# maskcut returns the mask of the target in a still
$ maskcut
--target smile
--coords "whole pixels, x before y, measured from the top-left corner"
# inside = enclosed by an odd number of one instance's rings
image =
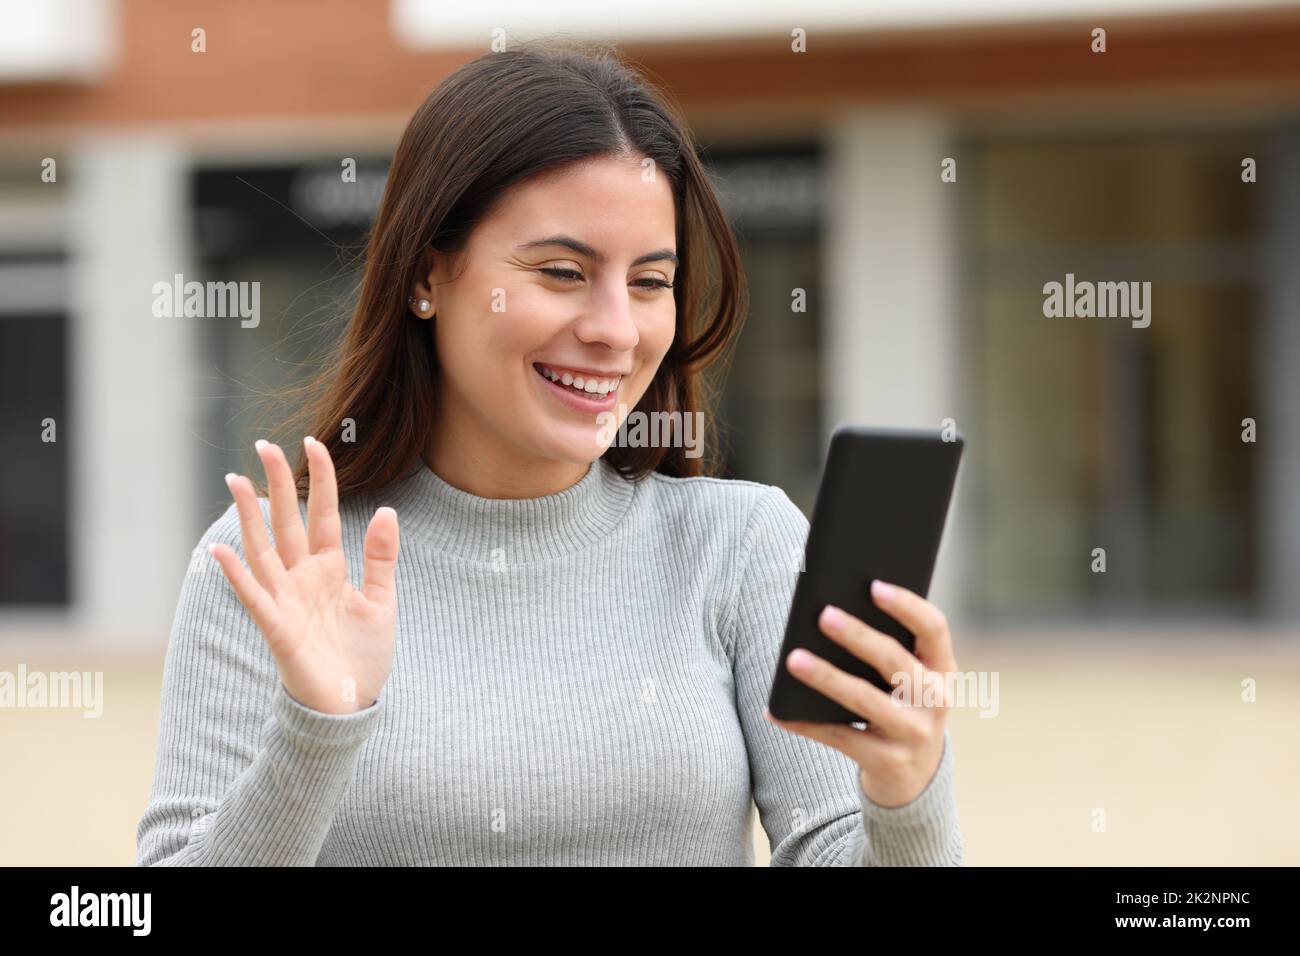
[[[621,374],[597,376],[589,373],[585,375],[572,370],[535,363],[534,368],[544,389],[560,402],[572,410],[588,415],[611,411],[616,406],[618,391],[622,378]]]
[[[617,389],[622,377],[620,373],[610,376],[597,376],[546,365],[534,362],[534,368],[544,377],[554,383],[578,392],[582,392],[600,398]]]

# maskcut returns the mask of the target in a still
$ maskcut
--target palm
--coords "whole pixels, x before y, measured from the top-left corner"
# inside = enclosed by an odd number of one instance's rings
[[[350,713],[374,702],[391,669],[396,619],[395,568],[398,550],[397,519],[391,508],[380,509],[372,520],[364,541],[365,580],[360,591],[352,586],[342,546],[332,462],[323,444],[307,441],[310,476],[307,528],[304,532],[289,465],[276,445],[257,443],[268,476],[271,523],[276,533],[272,547],[251,484],[236,477],[229,482],[238,507],[251,576],[230,549],[220,545],[213,550],[240,598],[259,627],[278,666],[280,678],[290,695],[308,707],[328,713]]]
[[[353,675],[358,686],[372,687],[382,683],[388,668],[384,637],[394,630],[394,615],[388,607],[368,600],[350,584],[342,552],[330,552],[303,560],[290,570],[286,585],[276,597],[277,618],[267,638],[269,644],[278,648],[277,657],[289,662],[300,655],[309,655],[308,672],[323,684],[319,689],[320,695],[347,685],[348,675]]]

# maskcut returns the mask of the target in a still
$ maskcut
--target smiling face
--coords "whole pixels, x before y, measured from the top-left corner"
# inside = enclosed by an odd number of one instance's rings
[[[441,374],[436,431],[428,458],[441,475],[473,471],[520,470],[581,477],[586,465],[603,454],[618,425],[644,394],[674,338],[677,311],[671,286],[676,274],[675,208],[670,184],[663,175],[644,178],[640,159],[602,157],[545,173],[512,188],[474,229],[461,256],[452,262],[434,254],[429,276],[414,288],[415,298],[429,300],[421,316],[436,314],[434,333]]]

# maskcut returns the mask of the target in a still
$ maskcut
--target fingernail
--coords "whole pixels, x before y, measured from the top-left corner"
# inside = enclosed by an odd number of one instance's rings
[[[311,443],[315,441],[314,437],[310,436],[305,436],[303,440],[305,447],[310,447]]]
[[[881,600],[887,601],[893,598],[896,593],[896,589],[891,585],[879,580],[872,580],[871,589],[873,596]]]
[[[801,648],[792,651],[788,658],[789,664],[795,671],[806,672],[810,670],[813,662],[811,653]]]
[[[845,622],[846,618],[845,614],[838,608],[832,605],[827,605],[823,610],[821,616],[821,620],[824,625],[833,628],[838,628]]]
[[[256,450],[260,452],[268,443],[265,439],[258,439],[254,444]]]
[[[225,475],[225,481],[228,487],[231,488],[233,487],[232,483],[237,476],[232,472]]]

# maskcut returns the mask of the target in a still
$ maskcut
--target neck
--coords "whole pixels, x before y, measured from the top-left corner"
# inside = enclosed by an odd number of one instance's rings
[[[427,467],[451,486],[481,498],[494,499],[515,499],[538,498],[557,493],[578,483],[587,473],[591,464],[544,458],[499,449],[490,451],[467,443],[463,445],[446,442],[434,441],[422,457]]]
[[[426,466],[450,485],[481,498],[494,499],[524,499],[539,498],[557,493],[577,483],[588,471],[590,463],[577,464],[540,459],[521,459],[517,464],[481,463],[463,455],[424,459]]]

